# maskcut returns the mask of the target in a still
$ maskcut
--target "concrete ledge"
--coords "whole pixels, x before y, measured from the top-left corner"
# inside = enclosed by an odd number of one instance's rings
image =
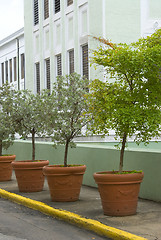
[[[98,221],[90,219],[85,218],[73,213],[64,210],[56,209],[45,204],[41,202],[30,199],[13,193],[11,193],[2,189],[0,189],[0,197],[3,198],[7,199],[14,202],[39,211],[45,214],[65,221],[77,226],[82,227],[86,229],[94,232],[102,236],[104,236],[115,240],[147,240],[146,238],[140,237],[126,232],[103,224]]]

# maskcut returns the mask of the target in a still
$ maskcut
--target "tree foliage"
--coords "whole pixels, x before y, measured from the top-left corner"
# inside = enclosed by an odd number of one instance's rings
[[[64,166],[68,166],[67,165],[68,146],[75,147],[75,143],[73,142],[73,138],[80,134],[83,127],[85,127],[89,121],[87,114],[88,107],[85,99],[85,95],[88,90],[88,80],[75,73],[74,74],[63,76],[58,76],[55,84],[54,84],[52,93],[50,96],[50,106],[48,116],[48,132],[52,137],[52,139],[56,145],[61,144],[65,144],[64,162]]]
[[[28,90],[19,90],[21,91],[17,91],[14,97],[14,113],[13,118],[16,132],[20,135],[22,139],[27,139],[30,135],[32,138],[32,159],[34,162],[35,158],[35,136],[42,136],[45,132],[46,121],[44,109],[47,107],[46,100],[48,96],[48,94],[44,91],[41,95],[37,94],[36,95],[32,93]]]
[[[91,92],[88,97],[89,106],[94,118],[94,123],[92,126],[94,132],[99,133],[107,134],[110,129],[114,129],[116,134],[116,138],[119,139],[122,144],[120,155],[120,165],[119,170],[121,173],[123,166],[123,162],[124,152],[127,140],[127,137],[135,136],[134,140],[138,143],[142,141],[147,143],[152,137],[159,136],[161,117],[160,113],[161,101],[161,81],[160,76],[161,48],[161,30],[158,30],[155,34],[145,39],[140,39],[135,43],[129,44],[114,44],[105,39],[99,38],[95,38],[104,44],[100,48],[93,52],[93,64],[104,66],[107,72],[107,76],[108,80],[105,82],[98,80],[94,80],[90,86]]]
[[[4,84],[1,88],[0,86],[0,157],[2,154],[2,150],[3,148],[6,149],[13,143],[15,131],[13,124],[12,113],[13,115],[13,107],[12,109],[13,103],[13,97],[15,92],[8,84]]]

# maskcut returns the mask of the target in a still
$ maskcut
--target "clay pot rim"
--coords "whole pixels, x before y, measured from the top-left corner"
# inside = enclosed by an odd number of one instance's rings
[[[15,161],[11,163],[14,169],[29,168],[40,167],[44,167],[44,166],[49,164],[49,161],[47,160],[38,160],[34,161],[30,160],[23,160],[19,161]]]
[[[93,174],[94,178],[98,180],[99,182],[100,180],[103,181],[115,182],[120,181],[128,181],[133,180],[131,181],[139,180],[139,181],[143,179],[144,175],[144,172],[141,172],[135,173],[131,171],[127,171],[132,173],[124,174],[113,174],[113,171],[103,171],[101,172],[97,172]],[[119,171],[114,171],[117,172]]]
[[[0,156],[0,162],[4,162],[2,161],[6,162],[10,162],[15,160],[16,156],[17,155],[11,154],[13,155],[4,155]]]
[[[34,163],[47,161],[49,160],[34,160],[36,161],[30,160],[18,160],[14,162],[19,163],[23,162],[28,163],[32,163],[30,162]]]
[[[138,172],[140,171],[136,172],[130,171],[122,171],[125,172],[129,172],[125,174],[120,174],[122,173],[119,174],[119,171],[102,171],[100,172],[96,172],[93,174],[97,174],[100,175],[98,174],[103,175],[104,173],[104,175],[108,174],[117,176],[117,175],[121,176],[120,175],[126,175],[137,174],[141,174],[144,172],[142,171]],[[116,173],[118,174],[115,174]]]
[[[62,169],[63,168],[71,168],[80,167],[84,167],[85,166],[86,168],[86,165],[82,164],[83,165],[79,164],[81,165],[77,164],[74,165],[74,164],[69,165],[71,164],[67,165],[67,167],[66,167],[62,164],[54,164],[56,165],[52,164],[54,165],[49,165],[46,167],[54,167]]]
[[[86,165],[73,165],[70,167],[64,167],[61,165],[47,165],[49,166],[44,166],[43,169],[43,173],[46,175],[55,174],[72,173],[78,173],[83,172],[81,173],[85,172],[86,168]]]

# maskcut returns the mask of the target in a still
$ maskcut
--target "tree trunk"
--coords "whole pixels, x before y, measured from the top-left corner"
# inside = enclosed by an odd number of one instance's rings
[[[66,140],[65,148],[64,161],[64,167],[67,167],[67,160],[68,150],[69,144],[69,140]]]
[[[33,127],[32,132],[32,161],[35,161],[35,131]]]
[[[124,133],[122,141],[122,146],[120,154],[120,162],[119,169],[119,173],[122,173],[123,168],[123,164],[124,152],[126,143],[127,135],[128,134]]]
[[[2,140],[0,140],[0,156],[2,156]]]

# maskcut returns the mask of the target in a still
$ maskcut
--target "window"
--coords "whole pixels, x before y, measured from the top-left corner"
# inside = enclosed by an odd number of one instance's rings
[[[49,16],[49,0],[44,0],[44,20],[48,18]]]
[[[82,48],[82,75],[86,77],[88,80],[89,76],[88,61],[88,45],[84,45]]]
[[[50,89],[50,59],[47,59],[45,60],[46,64],[46,87],[49,91]]]
[[[39,9],[38,0],[34,0],[34,25],[37,25],[39,22]]]
[[[8,61],[6,61],[5,64],[5,74],[6,84],[8,81]]]
[[[69,53],[69,74],[73,73],[74,71],[74,50],[70,50]]]
[[[69,6],[69,5],[73,4],[73,0],[67,0],[67,6]]]
[[[24,79],[25,69],[25,59],[24,54],[21,54],[21,79]]]
[[[61,54],[60,54],[56,56],[57,68],[57,76],[63,75],[62,74],[62,68],[61,64],[62,66],[61,61]]]
[[[17,81],[17,60],[15,56],[14,59],[14,81]]]
[[[40,66],[39,62],[35,64],[36,68],[36,91],[39,95],[40,93]]]
[[[2,80],[2,84],[4,84],[4,63],[2,63],[1,66],[1,74]]]
[[[60,11],[60,0],[55,0],[55,13],[61,12]]]
[[[9,60],[10,72],[10,84],[12,81],[12,59]]]

